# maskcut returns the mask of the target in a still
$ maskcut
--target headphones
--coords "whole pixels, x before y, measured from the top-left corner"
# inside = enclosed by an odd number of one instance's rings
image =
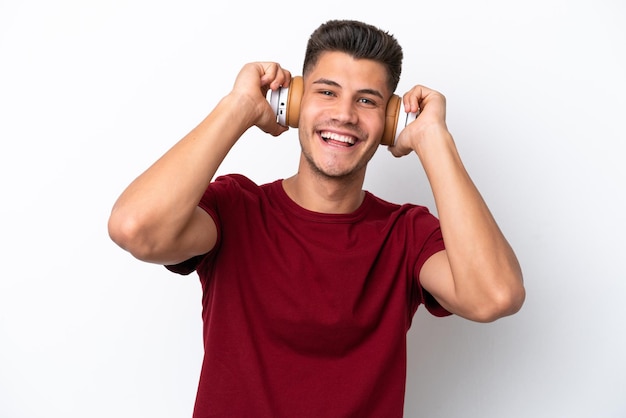
[[[302,76],[297,76],[292,78],[289,87],[281,87],[275,91],[271,91],[269,101],[272,108],[275,112],[278,123],[282,125],[297,128],[300,114],[300,104],[304,89]],[[397,137],[405,126],[417,118],[417,113],[406,113],[402,100],[399,96],[394,94],[390,99],[386,108],[385,125],[381,141],[381,145],[394,146]]]

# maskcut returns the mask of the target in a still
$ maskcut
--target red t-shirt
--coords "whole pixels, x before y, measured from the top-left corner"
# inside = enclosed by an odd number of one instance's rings
[[[324,214],[304,210],[287,196],[280,181],[260,186],[241,175],[221,176],[209,186],[199,205],[214,218],[218,228],[218,242],[210,253],[167,268],[177,273],[188,274],[196,269],[203,288],[203,327],[205,352],[193,418],[218,417],[290,418],[369,417],[402,418],[406,375],[406,335],[417,307],[423,303],[434,316],[450,315],[418,284],[419,270],[429,257],[444,248],[438,220],[422,206],[391,204],[367,193],[361,206],[351,214]]]

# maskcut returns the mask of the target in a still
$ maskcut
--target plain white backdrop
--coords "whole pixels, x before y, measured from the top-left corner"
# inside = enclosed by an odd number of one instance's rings
[[[624,258],[626,227],[626,170],[624,160],[626,97],[626,6],[621,0],[531,0],[523,2],[474,1],[345,2],[321,0],[296,6],[290,3],[120,0],[0,0],[0,233],[2,264],[0,275],[0,418],[191,417],[201,359],[200,287],[196,276],[176,276],[159,266],[141,263],[114,245],[108,238],[106,224],[110,208],[123,188],[201,120],[231,87],[239,69],[246,61],[274,60],[299,75],[307,37],[320,23],[331,18],[355,18],[381,26],[397,36],[406,53],[399,95],[418,82],[441,91],[448,98],[448,122],[466,165],[523,264],[528,297],[521,312],[490,324],[476,324],[456,318],[436,319],[419,309],[409,336],[410,350],[405,417],[548,418],[618,418],[626,416],[626,273]],[[295,130],[275,139],[255,128],[248,131],[225,161],[219,173],[242,172],[260,183],[293,174],[299,153]],[[369,167],[365,188],[391,201],[423,203],[435,211],[430,189],[416,155],[395,160],[382,146]]]

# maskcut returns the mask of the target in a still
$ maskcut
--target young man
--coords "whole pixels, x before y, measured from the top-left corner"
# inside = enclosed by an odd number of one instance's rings
[[[434,193],[439,220],[421,206],[390,204],[362,190],[367,164],[379,146],[385,122],[385,109],[400,79],[402,51],[393,35],[361,22],[330,21],[320,26],[309,39],[303,69],[304,86],[298,126],[302,152],[298,172],[290,178],[259,186],[240,174],[211,179],[230,149],[248,128],[255,126],[272,135],[279,135],[288,129],[276,123],[276,117],[266,99],[267,90],[289,85],[292,73],[271,62],[254,62],[243,66],[230,93],[221,100],[207,118],[128,186],[114,205],[108,226],[113,240],[140,260],[163,264],[178,274],[198,273],[203,288],[204,358],[193,417],[402,417],[406,369],[406,335],[417,307],[423,303],[434,316],[455,314],[474,321],[488,322],[519,311],[525,296],[521,271],[515,256],[463,166],[445,122],[445,99],[439,92],[417,85],[402,97],[407,112],[421,111],[417,120],[407,126],[389,149],[397,158],[415,151],[422,163]]]

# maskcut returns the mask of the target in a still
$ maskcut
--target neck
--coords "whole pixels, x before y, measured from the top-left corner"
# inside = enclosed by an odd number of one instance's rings
[[[326,177],[320,174],[313,174],[309,171],[304,170],[300,170],[297,174],[283,181],[283,187],[288,196],[301,207],[314,212],[335,214],[350,213],[356,210],[361,204],[364,198],[365,194],[362,188],[364,177],[364,171],[361,175],[350,178],[332,178]]]

